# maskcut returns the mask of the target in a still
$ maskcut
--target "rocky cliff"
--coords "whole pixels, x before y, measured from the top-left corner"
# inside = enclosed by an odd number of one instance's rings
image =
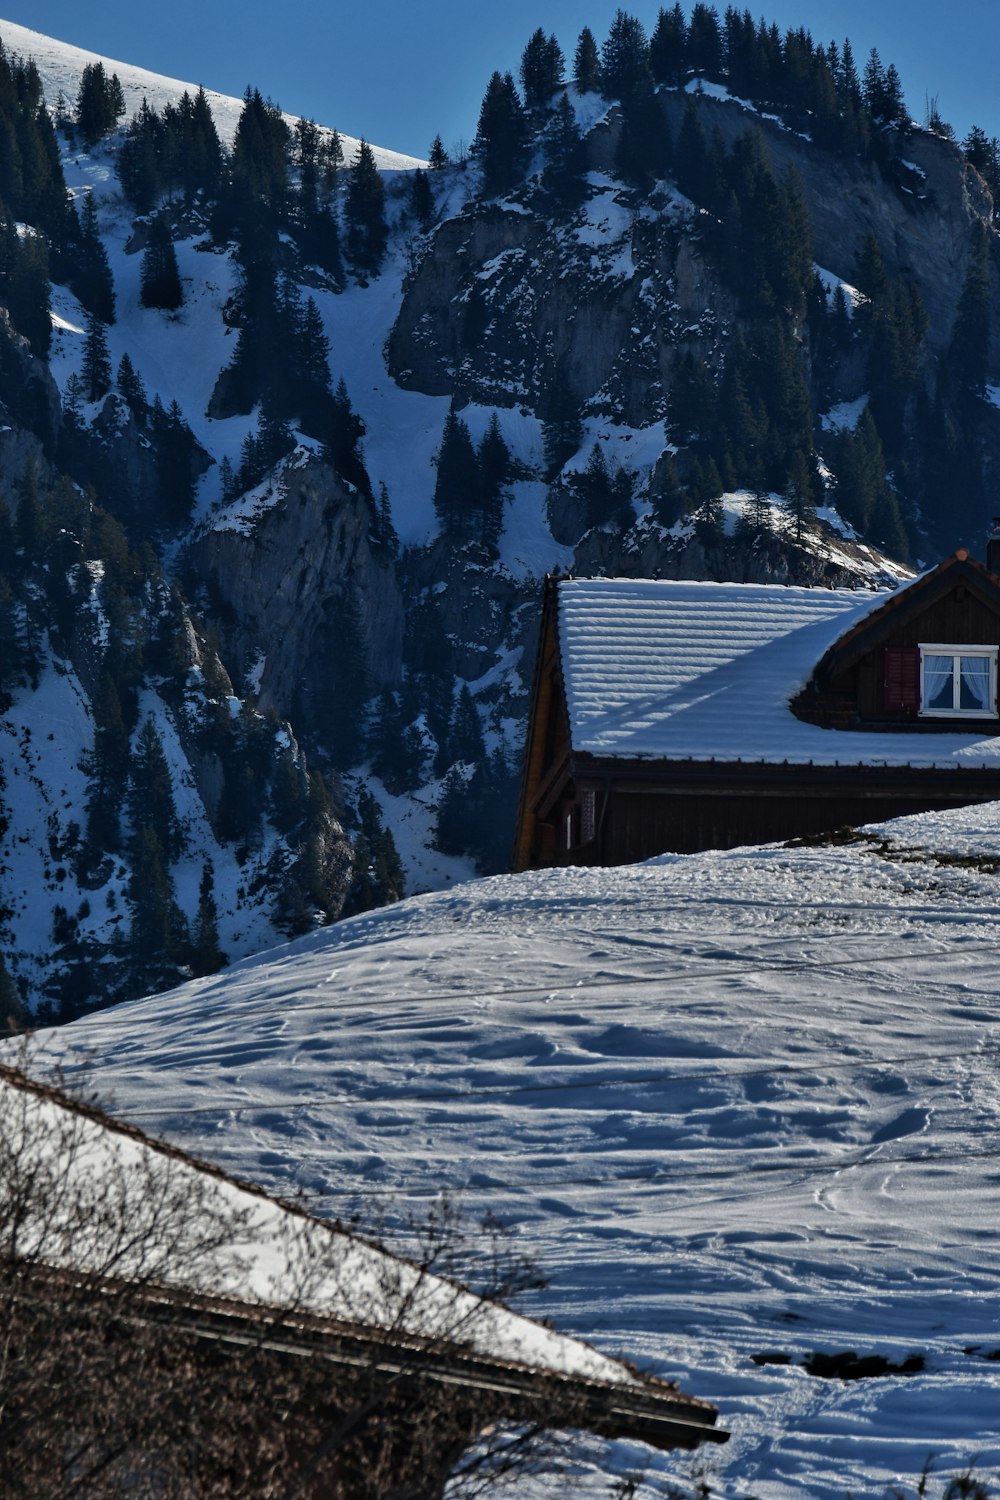
[[[282,463],[263,484],[214,515],[189,546],[189,564],[207,584],[212,609],[225,635],[231,669],[257,693],[261,705],[287,715],[303,696],[316,699],[328,693],[342,643],[337,624],[349,609],[366,645],[369,685],[374,692],[399,680],[405,609],[391,556],[372,534],[372,508],[366,498],[340,480],[326,463],[301,448]]]

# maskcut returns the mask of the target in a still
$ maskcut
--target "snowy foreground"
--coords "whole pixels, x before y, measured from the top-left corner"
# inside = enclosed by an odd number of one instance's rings
[[[177,991],[91,1017],[51,1036],[50,1051],[92,1052],[97,1087],[125,1118],[274,1189],[320,1189],[341,1214],[393,1194],[417,1203],[445,1187],[516,1225],[552,1281],[530,1308],[608,1352],[622,1351],[716,1403],[733,1440],[704,1459],[713,1492],[771,1499],[881,1495],[891,1482],[913,1487],[929,1454],[941,1479],[973,1461],[987,1474],[1000,1467],[1000,1361],[1000,1246],[998,1242],[998,954],[1000,806],[886,824],[885,837],[839,847],[749,850],[662,859],[641,867],[500,877],[356,919]],[[652,1497],[692,1478],[692,1459],[588,1441],[581,1448],[573,1495],[605,1494],[609,1475],[645,1475],[637,1494]],[[807,1374],[802,1359],[845,1351],[924,1360],[919,1373],[843,1382]],[[519,1496],[549,1494],[541,1478]],[[789,1356],[790,1363],[754,1363],[760,1355]]]

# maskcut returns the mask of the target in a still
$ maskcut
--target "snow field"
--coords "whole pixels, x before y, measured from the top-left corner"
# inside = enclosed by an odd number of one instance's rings
[[[888,1482],[914,1483],[929,1452],[939,1472],[1000,1463],[995,1424],[1000,1368],[983,1356],[1000,1347],[994,1177],[1000,1109],[996,1056],[999,890],[992,863],[1000,817],[997,807],[900,821],[857,845],[664,857],[645,866],[500,877],[368,914],[182,989],[79,1021],[50,1039],[54,1050],[95,1056],[95,1080],[123,1115],[274,1189],[323,1192],[333,1213],[396,1202],[421,1205],[443,1188],[519,1227],[522,1246],[538,1254],[552,1284],[530,1307],[610,1353],[622,1351],[717,1403],[733,1440],[711,1457],[711,1485],[723,1494],[798,1500],[881,1494]],[[600,1473],[645,1470],[649,1497],[689,1474],[689,1460],[584,1444],[576,1490],[596,1495]],[[846,1350],[925,1360],[921,1373],[846,1383],[807,1375],[802,1359]],[[787,1355],[789,1364],[754,1364],[754,1354]]]

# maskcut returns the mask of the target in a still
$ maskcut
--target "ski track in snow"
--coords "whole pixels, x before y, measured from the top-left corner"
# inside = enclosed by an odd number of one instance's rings
[[[97,1014],[49,1036],[49,1049],[91,1061],[95,1082],[119,1114],[274,1190],[321,1192],[331,1213],[387,1202],[419,1206],[444,1189],[516,1226],[552,1282],[528,1307],[608,1352],[623,1352],[717,1403],[733,1440],[710,1458],[710,1482],[725,1495],[820,1500],[882,1493],[889,1482],[914,1483],[929,1452],[939,1473],[1000,1463],[996,1426],[1000,1366],[982,1357],[1000,1347],[999,1254],[995,1230],[1000,1116],[997,1049],[1000,887],[991,869],[943,862],[922,849],[965,857],[996,851],[1000,807],[886,824],[897,857],[887,860],[874,842],[845,848],[776,848],[663,858],[643,866],[498,877],[368,914],[173,992]],[[590,1442],[581,1446],[573,1493],[597,1495],[608,1472],[645,1471],[648,1496],[691,1474],[691,1459]],[[799,1365],[811,1351],[926,1357],[922,1374],[845,1383],[811,1378]],[[791,1364],[756,1366],[752,1355],[778,1352]],[[534,1499],[550,1492],[542,1479],[519,1492]]]

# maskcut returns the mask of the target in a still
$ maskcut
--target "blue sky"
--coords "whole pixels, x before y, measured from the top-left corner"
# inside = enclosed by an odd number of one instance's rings
[[[398,150],[424,155],[437,130],[447,145],[474,135],[480,100],[492,69],[516,71],[524,43],[537,25],[556,33],[568,57],[584,24],[602,41],[617,5],[600,0],[511,0],[495,5],[476,0],[366,0],[282,0],[177,0],[144,6],[133,0],[101,0],[87,8],[77,0],[0,0],[4,18],[87,48],[188,81],[238,95],[251,82],[287,109]],[[1000,54],[1000,3],[996,0],[965,0],[950,6],[918,0],[756,0],[749,8],[782,26],[806,25],[817,39],[850,37],[860,64],[873,46],[899,69],[912,115],[923,120],[928,96],[937,96],[940,112],[963,136],[973,121],[1000,136],[997,59]],[[652,27],[659,5],[632,3],[623,7]]]

